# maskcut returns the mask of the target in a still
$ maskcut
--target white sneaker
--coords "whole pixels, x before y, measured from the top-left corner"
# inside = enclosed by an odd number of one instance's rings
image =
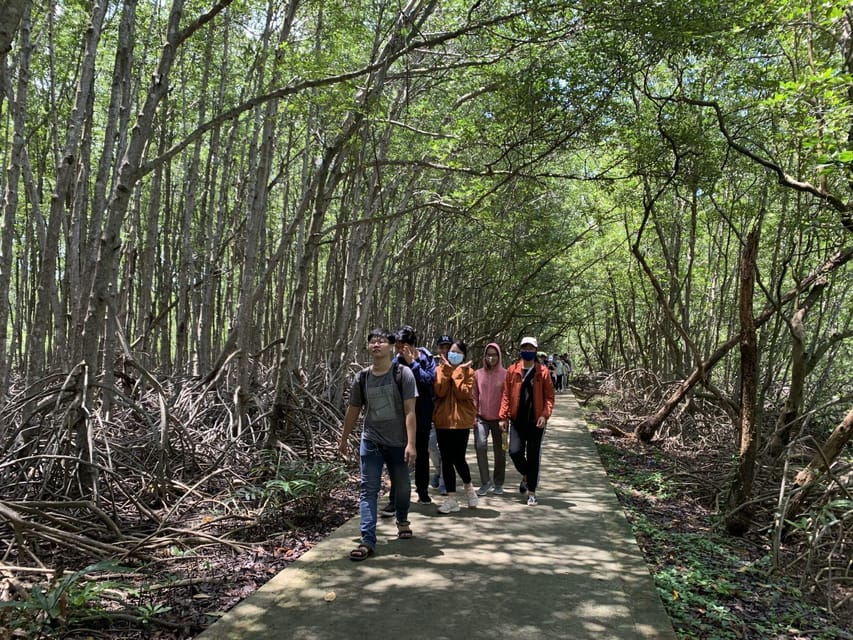
[[[527,504],[529,506],[535,506],[539,504],[537,499],[535,495],[533,494],[528,495]]]
[[[476,508],[478,505],[478,499],[477,494],[472,486],[466,489],[466,496],[469,508]]]
[[[479,496],[486,496],[492,487],[491,481],[488,481],[481,486],[480,486],[476,493]]]
[[[454,497],[447,497],[443,503],[437,508],[439,513],[447,514],[452,512],[456,512],[460,511],[460,507],[458,503]]]

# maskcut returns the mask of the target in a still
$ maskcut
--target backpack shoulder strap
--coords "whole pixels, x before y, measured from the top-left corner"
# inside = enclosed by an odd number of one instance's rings
[[[398,387],[400,394],[401,399],[403,392],[402,373],[402,369],[400,364],[396,360],[393,364],[393,376],[396,383]]]
[[[366,367],[357,373],[357,379],[360,391],[363,404],[367,404],[366,393],[366,381],[369,370],[369,367]]]
[[[363,403],[367,405],[366,390],[366,380],[370,367],[366,367],[357,374],[357,378],[362,398]],[[392,366],[393,376],[398,388],[401,399],[403,394],[402,369],[400,363],[394,362]]]

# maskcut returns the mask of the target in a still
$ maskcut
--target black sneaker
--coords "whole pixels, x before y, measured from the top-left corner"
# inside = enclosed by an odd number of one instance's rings
[[[523,494],[527,493],[528,489],[527,484],[525,480],[522,480],[519,486],[519,491],[522,495]]]
[[[418,499],[418,504],[430,504],[433,502],[431,498],[428,494],[424,493],[425,494],[419,494]]]
[[[394,504],[389,502],[380,512],[380,516],[384,518],[388,517],[392,517],[396,515],[396,509]]]

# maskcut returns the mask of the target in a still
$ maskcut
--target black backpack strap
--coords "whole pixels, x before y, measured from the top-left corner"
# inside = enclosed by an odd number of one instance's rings
[[[369,369],[369,367],[366,367],[357,373],[357,380],[361,394],[362,404],[365,405],[367,404],[366,391],[366,380]]]
[[[366,389],[366,380],[370,367],[366,367],[357,374],[357,380],[360,390],[363,403],[365,405],[367,404]],[[395,361],[392,365],[393,376],[398,388],[398,389],[401,400],[403,396],[402,368],[400,364]]]
[[[396,360],[393,364],[393,376],[396,383],[397,384],[401,399],[403,395],[402,368],[400,364]]]

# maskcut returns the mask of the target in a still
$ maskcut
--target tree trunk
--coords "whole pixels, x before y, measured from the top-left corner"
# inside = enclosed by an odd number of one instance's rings
[[[6,56],[11,49],[11,44],[14,39],[20,23],[25,12],[29,10],[31,6],[31,0],[0,0],[0,66],[5,72],[6,64]],[[0,92],[0,95],[5,96],[5,92]]]
[[[27,375],[30,381],[44,374],[46,353],[46,337],[52,323],[65,320],[53,318],[54,298],[56,294],[56,269],[59,245],[60,225],[65,214],[66,202],[73,191],[72,182],[76,175],[78,166],[78,152],[81,141],[81,133],[87,119],[86,109],[90,103],[90,94],[94,87],[94,79],[98,45],[108,3],[101,0],[93,5],[91,20],[85,36],[84,52],[74,106],[68,122],[66,139],[59,164],[56,168],[57,178],[51,198],[45,235],[41,240],[42,259],[38,274],[38,289],[35,321],[32,328],[28,350],[31,356],[31,365]]]
[[[741,279],[739,312],[740,318],[741,385],[740,422],[739,430],[741,439],[737,472],[729,492],[725,523],[728,532],[733,535],[743,535],[749,529],[752,519],[752,510],[746,505],[751,500],[754,479],[758,436],[758,426],[755,420],[755,411],[757,391],[757,362],[756,329],[753,310],[756,264],[758,251],[759,234],[757,230],[752,230],[747,238],[740,266]]]
[[[235,325],[240,329],[237,337],[238,359],[238,391],[235,395],[238,405],[235,409],[238,421],[236,427],[238,434],[246,418],[246,403],[250,398],[250,354],[257,349],[257,332],[252,325],[255,307],[260,297],[252,294],[256,284],[259,259],[268,199],[268,187],[277,137],[276,128],[279,100],[273,98],[259,112],[259,120],[262,124],[260,132],[260,146],[256,155],[257,164],[253,170],[253,185],[247,217],[242,278]],[[294,20],[298,1],[291,0],[288,4],[276,41],[274,69],[279,70]],[[271,80],[274,86],[280,81],[280,73],[275,71]]]
[[[786,506],[782,527],[782,534],[784,539],[789,530],[787,523],[792,521],[805,510],[812,500],[812,490],[822,475],[827,471],[853,437],[853,409],[852,407],[842,421],[838,424],[824,444],[814,456],[807,466],[798,473],[792,485],[793,496]]]
[[[777,421],[768,449],[768,454],[774,458],[778,457],[783,451],[789,442],[793,427],[799,415],[803,400],[805,381],[808,370],[808,364],[805,352],[805,336],[804,321],[805,317],[820,296],[825,284],[818,283],[814,287],[805,301],[794,313],[791,319],[789,327],[791,338],[791,378],[790,385],[784,408]]]
[[[169,75],[181,34],[179,27],[183,11],[183,0],[174,0],[169,16],[166,42],[163,47],[157,70],[129,139],[128,145],[108,207],[105,226],[100,240],[97,260],[93,271],[82,338],[82,370],[76,378],[78,404],[71,416],[71,427],[76,434],[82,462],[79,474],[82,491],[96,498],[98,494],[98,479],[96,467],[90,463],[94,461],[94,453],[91,449],[91,422],[88,409],[94,402],[94,392],[89,382],[98,372],[98,353],[105,326],[107,311],[115,285],[116,263],[121,248],[120,231],[138,175],[138,171],[144,151],[151,137],[157,108],[167,91]]]
[[[155,351],[156,335],[155,318],[159,317],[158,311],[158,301],[153,298],[152,293],[156,285],[158,242],[163,186],[163,167],[159,166],[153,171],[150,180],[148,201],[143,210],[139,210],[139,223],[137,227],[140,231],[138,240],[138,264],[136,270],[140,283],[134,326],[141,336],[133,341],[133,345],[143,353]],[[166,149],[166,127],[161,129],[158,145],[160,150]]]
[[[17,70],[18,80],[14,105],[11,106],[13,125],[11,156],[6,175],[6,189],[3,204],[2,227],[0,231],[0,407],[5,403],[9,385],[9,365],[7,351],[9,318],[11,310],[10,302],[11,274],[13,259],[13,242],[18,204],[18,188],[23,166],[26,161],[25,131],[31,58],[33,47],[30,37],[30,2],[19,2],[23,15],[19,14],[17,19],[10,13],[19,7],[9,7],[11,0],[0,0],[0,14],[5,15],[0,32],[0,95],[6,95],[5,78],[7,43],[5,30],[13,27],[11,20],[20,21],[20,58]],[[6,425],[0,425],[0,439],[4,439],[4,429]]]
[[[70,252],[76,262],[73,284],[69,291],[71,311],[72,335],[75,346],[75,363],[82,355],[82,346],[78,343],[83,331],[86,308],[86,277],[94,271],[99,239],[103,228],[108,193],[117,168],[117,159],[125,149],[117,144],[127,126],[130,110],[130,84],[136,22],[136,0],[123,0],[120,18],[118,38],[111,81],[110,94],[103,134],[103,145],[98,162],[92,194],[89,222],[82,218],[82,211],[78,220],[79,236],[76,240],[85,249],[78,254]],[[85,195],[89,189],[82,189]]]
[[[431,14],[437,3],[433,1],[410,0],[405,8],[401,10],[396,23],[383,47],[377,57],[377,68],[363,84],[369,89],[359,90],[355,98],[356,108],[348,113],[337,136],[328,143],[319,168],[306,194],[314,197],[304,250],[296,265],[294,292],[292,296],[285,339],[285,350],[287,367],[292,373],[297,369],[298,341],[308,289],[311,265],[318,247],[324,216],[335,189],[343,177],[341,173],[342,166],[351,151],[348,147],[349,142],[362,126],[365,116],[385,89],[388,70],[397,53],[405,47],[408,40],[416,31],[415,27]]]
[[[656,413],[640,422],[634,429],[635,436],[645,442],[649,442],[665,420],[696,384],[703,380],[707,372],[729,352],[735,345],[739,344],[742,338],[739,332],[721,345],[684,380],[664,402]],[[818,283],[827,274],[841,267],[853,258],[853,248],[847,248],[838,252],[812,273],[799,282],[797,286],[783,295],[778,302],[771,303],[755,318],[755,329],[760,327],[776,314],[778,310],[795,298],[801,291]]]

